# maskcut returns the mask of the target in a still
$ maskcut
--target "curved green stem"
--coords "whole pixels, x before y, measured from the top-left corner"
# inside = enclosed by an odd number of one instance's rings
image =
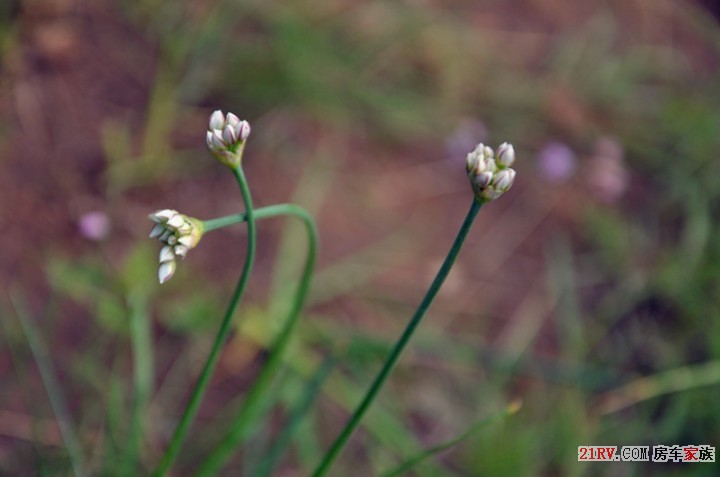
[[[353,413],[349,420],[324,457],[320,464],[312,475],[314,477],[321,477],[326,474],[358,425],[386,381],[415,330],[423,318],[449,273],[456,259],[464,241],[482,205],[480,201],[474,200],[471,207],[446,258],[421,303],[383,365],[363,399]]]
[[[175,460],[185,437],[201,403],[218,360],[220,353],[231,327],[233,315],[244,293],[254,263],[256,244],[256,232],[252,201],[248,185],[240,165],[232,169],[241,191],[246,211],[245,217],[248,224],[248,237],[245,264],[210,352],[187,405],[160,464],[153,473],[154,477],[164,476]]]
[[[291,204],[282,204],[255,210],[257,219],[280,215],[291,215],[301,220],[306,227],[308,243],[308,252],[300,281],[295,293],[292,305],[282,329],[271,346],[270,356],[255,379],[238,412],[232,420],[228,432],[200,467],[195,476],[214,476],[233,454],[246,435],[258,414],[262,400],[283,358],[309,290],[317,254],[317,233],[313,218],[304,208]],[[205,230],[211,230],[241,219],[242,214],[205,222]]]
[[[258,208],[253,210],[253,215],[256,221],[269,218],[276,217],[283,215],[306,215],[312,219],[308,212],[301,207],[293,204],[275,204],[266,207]],[[203,221],[203,229],[204,233],[237,224],[242,223],[247,221],[247,213],[239,213]]]

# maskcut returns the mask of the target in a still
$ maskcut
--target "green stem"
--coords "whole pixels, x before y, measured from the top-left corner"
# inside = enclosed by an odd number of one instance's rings
[[[414,315],[411,319],[386,360],[382,368],[375,378],[368,391],[331,447],[325,455],[320,464],[312,475],[314,477],[321,477],[326,474],[334,462],[383,386],[393,369],[405,347],[411,338],[415,330],[423,318],[449,273],[456,259],[464,241],[483,203],[474,199],[469,211],[447,256],[426,294]]]
[[[318,370],[310,380],[301,396],[292,403],[292,407],[289,411],[289,416],[286,424],[278,436],[273,439],[272,445],[263,458],[252,472],[253,477],[271,477],[275,468],[279,463],[286,450],[290,445],[295,434],[303,420],[306,418],[322,387],[337,362],[334,357],[326,357]]]
[[[317,254],[317,232],[312,216],[303,208],[290,204],[283,204],[256,210],[256,219],[279,215],[291,215],[301,220],[306,227],[308,243],[308,252],[299,284],[296,290],[292,305],[282,329],[271,347],[270,356],[255,379],[238,412],[233,419],[228,432],[200,467],[196,474],[198,477],[216,475],[220,469],[232,455],[246,436],[249,428],[259,414],[258,410],[263,402],[263,398],[277,370],[281,364],[309,290]],[[205,222],[205,230],[211,230],[232,220],[239,220],[242,214]]]
[[[134,393],[130,423],[130,430],[127,445],[122,460],[121,475],[137,475],[136,467],[142,453],[142,437],[144,433],[144,423],[154,380],[153,373],[152,335],[150,322],[147,311],[147,296],[140,289],[134,289],[128,295],[127,300],[130,316],[131,347],[133,359]]]
[[[306,215],[310,217],[308,213],[302,207],[292,204],[276,204],[270,206],[254,209],[253,214],[255,220],[260,220],[285,215],[293,215],[297,216]],[[232,225],[242,223],[247,221],[247,213],[239,213],[208,220],[203,222],[203,229],[205,233],[211,231]]]
[[[254,263],[256,244],[256,232],[252,201],[247,181],[240,165],[232,169],[241,191],[246,211],[245,215],[248,225],[248,237],[245,263],[242,272],[232,296],[227,310],[208,357],[188,403],[172,438],[169,446],[160,464],[153,473],[153,477],[160,477],[165,475],[175,460],[189,428],[197,412],[210,380],[231,327],[233,315],[244,293]]]

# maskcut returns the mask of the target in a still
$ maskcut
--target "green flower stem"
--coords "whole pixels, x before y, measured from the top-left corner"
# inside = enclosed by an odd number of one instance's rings
[[[306,216],[313,220],[307,211],[301,207],[293,204],[276,204],[270,206],[254,209],[253,214],[255,219],[259,220],[286,215],[294,215],[300,218]],[[203,231],[208,232],[247,221],[247,213],[239,213],[208,220],[203,222]]]
[[[130,317],[130,327],[131,345],[133,360],[134,392],[130,422],[130,429],[125,451],[120,463],[122,467],[121,475],[137,475],[137,463],[141,454],[142,438],[144,434],[144,423],[154,381],[153,372],[152,333],[147,307],[148,295],[139,289],[132,289],[127,296],[127,300]]]
[[[200,467],[195,476],[214,476],[232,455],[246,436],[248,431],[259,413],[259,409],[263,402],[263,398],[283,358],[308,293],[314,269],[317,253],[317,232],[312,216],[303,208],[290,204],[282,204],[255,210],[257,219],[281,215],[291,215],[301,220],[307,230],[308,251],[301,278],[294,297],[292,305],[282,329],[272,345],[270,355],[247,394],[240,409],[231,422],[228,432]],[[242,214],[205,222],[205,231],[242,219]]]
[[[466,217],[446,258],[421,303],[389,355],[380,371],[376,376],[368,391],[331,447],[325,455],[320,464],[312,475],[314,477],[322,477],[327,473],[334,462],[383,386],[417,327],[422,320],[450,271],[456,259],[464,241],[482,205],[480,201],[474,199]]]
[[[248,235],[246,257],[243,269],[212,347],[202,371],[165,454],[160,464],[152,475],[156,477],[161,477],[165,475],[175,460],[185,437],[201,403],[218,360],[222,348],[230,330],[234,313],[244,293],[254,263],[256,246],[256,234],[255,219],[251,197],[248,184],[240,165],[232,169],[240,188],[246,211],[245,215],[248,226]]]

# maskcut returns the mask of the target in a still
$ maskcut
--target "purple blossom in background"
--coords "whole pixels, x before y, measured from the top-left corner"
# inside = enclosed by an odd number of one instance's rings
[[[445,142],[445,148],[446,152],[450,158],[460,158],[464,159],[467,153],[475,148],[478,143],[486,142],[487,138],[487,129],[481,121],[474,119],[467,118],[462,120]]]
[[[107,237],[110,229],[110,221],[108,217],[104,212],[95,211],[83,214],[78,220],[78,226],[80,234],[87,239],[97,241],[102,240]]]
[[[593,155],[590,159],[586,179],[592,193],[599,199],[607,203],[612,203],[620,199],[625,192],[629,184],[629,173],[624,164],[624,150],[621,144],[613,138],[607,137],[602,137],[596,141]]]
[[[576,157],[571,148],[562,142],[552,141],[545,144],[537,156],[537,162],[540,175],[543,179],[552,182],[561,182],[566,180],[572,176],[576,166]]]

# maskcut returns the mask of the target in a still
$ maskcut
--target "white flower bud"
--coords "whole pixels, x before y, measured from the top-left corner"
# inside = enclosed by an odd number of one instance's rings
[[[193,229],[193,228],[192,224],[186,221],[184,221],[182,225],[178,226],[176,230],[179,235],[186,235],[191,233]]]
[[[239,132],[239,136],[241,141],[244,141],[249,137],[251,130],[250,124],[246,121],[242,121],[237,127]]]
[[[212,144],[211,151],[216,152],[222,151],[227,147],[223,139],[221,130],[215,128],[212,132],[211,140]]]
[[[497,161],[501,167],[511,167],[515,160],[515,153],[514,148],[510,143],[505,142],[498,148],[497,153]]]
[[[173,275],[176,269],[176,263],[173,259],[173,261],[164,262],[160,264],[158,271],[158,276],[160,284],[162,284],[169,280]]]
[[[223,141],[227,144],[234,144],[237,140],[238,136],[233,126],[228,124],[222,131],[222,135]]]
[[[495,173],[492,183],[495,189],[501,192],[507,191],[512,185],[515,177],[515,171],[512,169],[505,169]]]
[[[159,256],[159,262],[162,263],[171,261],[175,260],[175,253],[174,255],[173,250],[170,246],[166,246],[161,248]]]
[[[230,112],[228,112],[226,116],[225,123],[227,125],[229,125],[235,128],[241,122],[238,116]]]
[[[212,113],[209,122],[209,130],[220,130],[224,127],[225,121],[223,114],[221,110],[217,110]]]
[[[478,156],[472,152],[467,154],[466,161],[466,169],[468,173],[469,173],[475,170],[478,164]]]
[[[175,229],[177,229],[182,226],[185,222],[184,218],[181,214],[177,214],[173,216],[168,220],[166,225],[170,228]]]
[[[195,245],[194,240],[194,238],[190,235],[184,235],[178,239],[179,244],[180,244],[189,248],[191,248]]]
[[[177,245],[174,247],[174,251],[175,255],[179,256],[184,259],[186,257],[188,250],[189,252],[189,247],[188,247],[184,245]]]
[[[491,158],[487,158],[489,159],[486,159],[486,169],[489,171],[493,172],[497,171],[498,167],[497,167],[495,159]]]
[[[475,186],[481,189],[485,188],[490,184],[493,179],[493,173],[489,171],[485,171],[475,176]]]
[[[478,156],[479,158],[484,159],[485,157],[485,147],[483,143],[479,143],[472,152]]]
[[[151,230],[149,236],[149,238],[154,238],[158,237],[162,234],[165,229],[162,224],[156,223]]]
[[[149,215],[150,220],[156,223],[163,223],[167,222],[170,218],[178,213],[177,211],[170,209],[162,209],[164,210],[159,210]]]

